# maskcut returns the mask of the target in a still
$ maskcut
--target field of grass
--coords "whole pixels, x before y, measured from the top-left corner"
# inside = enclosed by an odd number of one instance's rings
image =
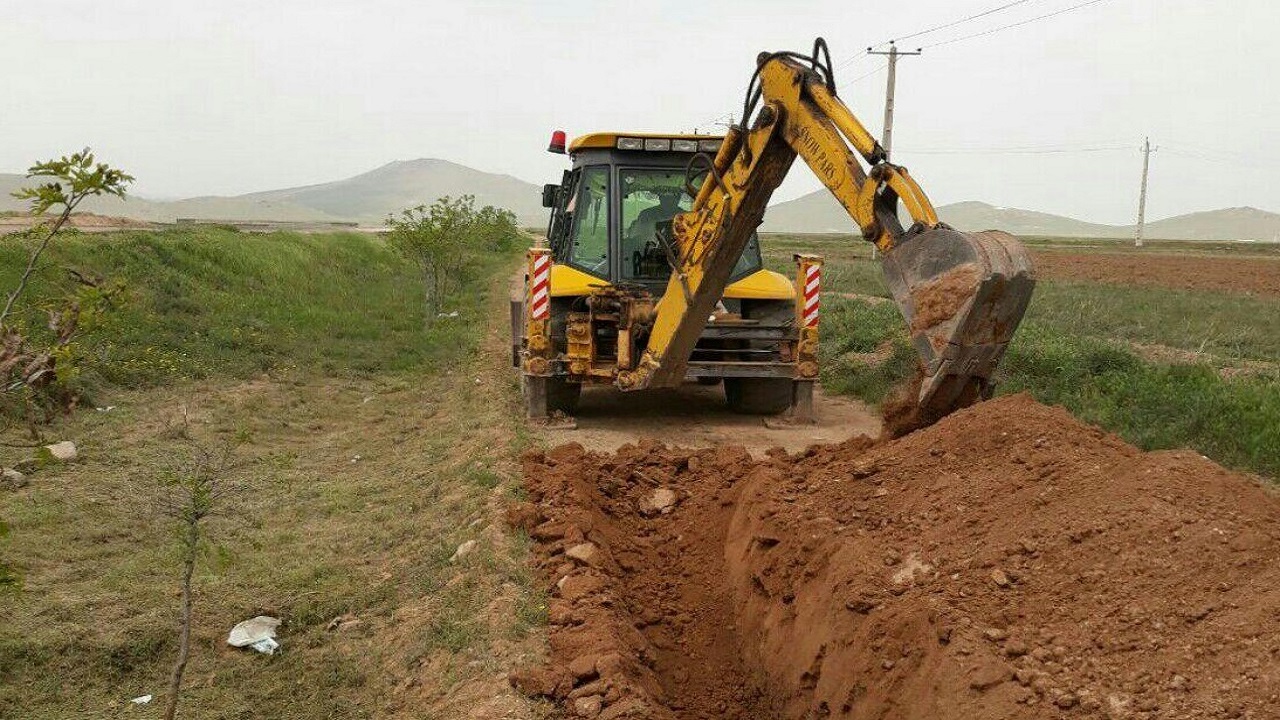
[[[505,365],[506,339],[488,317],[505,317],[505,287],[515,256],[494,257],[476,270],[476,281],[451,304],[461,313],[425,329],[414,272],[373,237],[364,235],[251,235],[206,229],[69,238],[53,254],[46,276],[61,283],[60,264],[128,280],[130,300],[97,334],[111,346],[94,366],[103,411],[83,410],[47,429],[46,441],[73,439],[81,451],[76,462],[35,470],[25,488],[0,490],[0,516],[12,531],[0,543],[0,559],[14,568],[22,585],[0,594],[0,718],[158,717],[177,642],[179,568],[175,520],[165,512],[165,476],[187,465],[198,447],[234,450],[196,575],[193,650],[179,716],[205,718],[473,717],[536,717],[542,712],[507,686],[508,667],[540,652],[545,603],[531,588],[524,539],[505,530],[501,513],[520,487],[515,457],[530,440],[518,419],[516,378]],[[230,626],[260,613],[283,618],[280,654],[270,657],[225,646]],[[30,456],[25,437],[13,430],[0,438],[0,466]],[[9,272],[19,249],[0,244],[0,266]],[[470,554],[450,560],[466,541],[476,541]],[[151,705],[133,706],[131,697],[157,695]]]
[[[1280,299],[1229,293],[1040,280],[1027,315],[998,374],[999,393],[1029,391],[1040,401],[1064,405],[1079,417],[1102,426],[1147,449],[1191,447],[1224,464],[1280,479],[1280,336]],[[826,388],[878,403],[891,387],[914,372],[915,355],[905,342],[905,328],[894,304],[873,301],[888,296],[878,265],[870,260],[869,248],[848,238],[822,237],[812,239],[778,236],[764,239],[768,265],[783,272],[789,269],[791,254],[806,246],[828,258],[824,272],[823,379]],[[1092,242],[1101,252],[1124,249],[1119,243]],[[858,355],[882,351],[873,363]],[[1213,245],[1182,243],[1207,252]],[[1051,241],[1031,239],[1032,248]]]
[[[261,371],[296,366],[349,376],[434,366],[447,359],[465,336],[464,322],[440,323],[433,330],[440,342],[421,342],[424,323],[421,291],[413,268],[394,255],[376,236],[355,233],[312,235],[281,233],[258,235],[205,227],[189,230],[139,231],[100,235],[80,235],[50,247],[37,286],[45,291],[30,304],[36,306],[71,283],[66,266],[127,282],[129,296],[88,344],[101,347],[95,369],[107,383],[132,387],[216,376],[245,378]],[[9,240],[0,244],[0,286],[10,287],[25,259],[24,248]],[[30,317],[33,327],[42,324],[37,310]]]

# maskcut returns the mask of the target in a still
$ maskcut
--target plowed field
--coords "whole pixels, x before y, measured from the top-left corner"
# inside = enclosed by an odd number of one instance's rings
[[[1038,277],[1057,280],[1071,280],[1126,285],[1139,285],[1186,289],[1233,292],[1263,296],[1280,296],[1280,260],[1272,258],[1235,258],[1210,256],[1132,253],[1077,253],[1040,251],[1034,254]]]

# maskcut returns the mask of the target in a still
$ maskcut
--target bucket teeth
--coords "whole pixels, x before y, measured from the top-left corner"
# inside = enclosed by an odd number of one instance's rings
[[[907,236],[881,257],[882,266],[891,292],[908,325],[911,341],[921,358],[923,376],[918,400],[921,411],[936,418],[972,403],[989,393],[993,374],[1029,304],[1034,286],[1034,273],[1028,252],[1012,235],[999,231],[964,233],[942,226]]]

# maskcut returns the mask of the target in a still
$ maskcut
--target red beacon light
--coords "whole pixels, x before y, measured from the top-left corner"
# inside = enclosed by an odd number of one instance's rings
[[[566,133],[562,130],[554,130],[548,148],[548,152],[559,154],[566,154]]]

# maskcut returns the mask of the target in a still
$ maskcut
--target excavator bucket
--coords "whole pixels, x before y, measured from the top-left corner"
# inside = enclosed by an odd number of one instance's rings
[[[918,399],[918,414],[928,423],[988,395],[992,385],[991,377],[1028,306],[1034,286],[1033,267],[1027,251],[1012,235],[999,231],[964,233],[943,226],[913,235],[909,234],[881,256],[882,267],[892,294],[908,324],[911,341],[921,357],[923,374]]]

